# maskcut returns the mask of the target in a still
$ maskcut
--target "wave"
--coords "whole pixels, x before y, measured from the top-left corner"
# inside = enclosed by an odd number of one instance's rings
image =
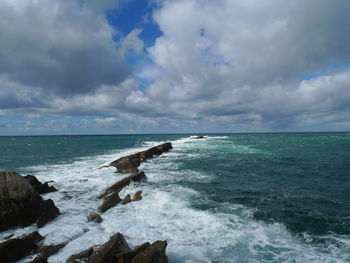
[[[176,161],[189,147],[193,147],[193,139],[183,138],[173,142],[174,150],[141,164],[148,177],[148,182],[143,184],[133,184],[121,191],[120,197],[134,193],[139,190],[143,191],[142,201],[114,207],[102,214],[103,222],[99,224],[87,221],[88,214],[98,208],[97,195],[114,182],[123,177],[114,173],[114,167],[98,170],[100,166],[120,157],[137,152],[160,143],[159,141],[148,141],[137,147],[100,155],[78,158],[72,163],[26,167],[28,171],[32,171],[39,180],[44,181],[54,180],[54,186],[61,191],[47,194],[44,198],[51,198],[62,212],[58,218],[38,230],[45,237],[45,245],[63,242],[68,244],[56,254],[48,258],[51,263],[64,262],[70,255],[92,246],[106,242],[111,235],[121,231],[132,246],[161,239],[168,241],[167,253],[170,262],[208,262],[213,261],[236,262],[345,262],[350,260],[348,252],[344,247],[330,246],[326,254],[296,238],[282,225],[277,223],[271,224],[253,219],[253,210],[242,205],[226,203],[216,203],[210,200],[202,193],[177,183],[181,181],[210,183],[215,175],[181,169]],[[24,229],[9,230],[0,234],[0,239],[12,233],[16,236],[33,231],[36,227],[31,226]],[[188,158],[197,158],[202,154],[195,151]],[[199,208],[201,203],[207,204],[206,208]],[[345,244],[349,239],[339,237]],[[28,262],[29,257],[19,262]],[[196,144],[207,144],[196,140]]]

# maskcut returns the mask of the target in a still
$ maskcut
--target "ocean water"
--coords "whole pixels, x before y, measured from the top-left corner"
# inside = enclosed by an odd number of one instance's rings
[[[42,181],[52,181],[59,192],[46,194],[43,198],[52,198],[62,214],[38,231],[45,236],[44,244],[67,243],[65,247],[49,258],[49,263],[64,262],[71,255],[94,245],[103,243],[116,232],[122,232],[131,246],[138,245],[147,241],[168,240],[167,254],[170,262],[331,262],[350,262],[350,133],[299,133],[290,134],[212,134],[203,140],[194,140],[188,135],[77,136],[0,137],[0,170],[14,170],[24,175],[32,174]],[[120,157],[146,149],[170,140],[174,148],[167,153],[142,163],[141,168],[147,174],[148,182],[130,185],[121,192],[120,197],[143,190],[142,201],[116,206],[102,214],[103,222],[99,224],[87,221],[87,215],[98,208],[99,202],[96,198],[104,189],[125,176],[114,174],[115,168],[97,169]],[[24,228],[16,228],[0,233],[0,243],[10,234],[20,235],[36,230],[35,225]],[[20,261],[28,262],[33,256]]]

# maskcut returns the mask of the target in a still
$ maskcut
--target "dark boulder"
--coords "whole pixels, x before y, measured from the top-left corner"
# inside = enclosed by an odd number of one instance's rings
[[[17,226],[27,226],[35,222],[39,218],[40,225],[37,226],[41,226],[45,223],[48,221],[42,219],[45,217],[46,209],[49,209],[49,214],[52,214],[53,208],[55,207],[56,214],[58,210],[54,205],[52,200],[44,201],[41,196],[40,196],[26,179],[17,173],[12,171],[4,171],[0,173],[0,231],[2,231]],[[53,219],[51,215],[48,219]]]
[[[191,139],[203,139],[207,137],[200,135],[202,136],[199,136],[191,137]]]
[[[97,213],[92,213],[88,216],[88,220],[89,222],[92,221],[96,223],[98,223],[102,222],[102,220],[101,216]]]
[[[132,258],[131,263],[167,263],[168,259],[165,252],[166,250],[167,242],[165,241],[156,241],[144,250],[139,253],[134,257]]]
[[[122,201],[121,204],[126,204],[131,202],[131,198],[130,194],[127,194]]]
[[[38,246],[35,244],[37,243],[43,239],[43,238],[38,232],[34,232],[30,234],[22,237],[8,240],[0,244],[0,263],[9,263],[17,261],[25,257],[37,249]]]
[[[115,255],[116,261],[114,262],[118,263],[122,263],[131,262],[132,259],[137,255],[148,248],[149,246],[150,248],[150,243],[148,242],[138,246],[134,247],[134,248],[121,253]]]
[[[137,191],[134,195],[132,199],[132,201],[138,201],[142,200],[142,191]]]
[[[129,249],[129,247],[126,241],[121,233],[117,233],[109,239],[110,240],[101,246],[96,246],[74,255],[73,255],[67,259],[66,263],[76,263],[80,262],[91,263],[115,263],[115,255],[125,251]]]
[[[40,256],[44,258],[47,258],[56,253],[62,248],[66,245],[64,243],[60,243],[60,244],[51,245],[43,246],[39,248],[38,248],[37,252],[39,255]]]
[[[157,241],[152,244],[148,243],[148,242],[134,248],[115,255],[116,261],[116,263],[124,263],[128,262],[133,263],[167,263],[168,261],[167,257],[165,253],[167,242],[165,241]]]
[[[41,227],[45,225],[45,224],[53,219],[60,214],[59,210],[58,209],[55,205],[54,202],[50,199],[43,201],[40,207],[39,214],[39,215],[36,221],[38,227]]]
[[[35,259],[28,263],[48,263],[47,261],[47,257],[39,256],[38,255]]]
[[[104,212],[122,201],[119,196],[119,194],[118,192],[114,192],[108,195],[103,198],[103,203],[99,206],[99,210],[100,212]]]
[[[39,181],[35,176],[31,175],[26,175],[28,176],[24,176],[24,177],[32,186],[37,192],[39,194],[43,194],[51,192],[54,192],[58,190],[55,187],[51,186],[48,185],[48,182],[45,182],[44,184]]]

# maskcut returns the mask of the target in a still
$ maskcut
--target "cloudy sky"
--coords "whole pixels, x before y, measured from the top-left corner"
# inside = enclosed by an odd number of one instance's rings
[[[0,135],[45,134],[66,134],[228,132],[330,131],[350,131],[350,0],[296,0],[290,1],[270,0],[35,0],[0,0]]]

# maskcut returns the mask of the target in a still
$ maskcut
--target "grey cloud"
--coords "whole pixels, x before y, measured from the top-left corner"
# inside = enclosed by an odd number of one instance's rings
[[[116,85],[122,82],[130,73],[129,69],[125,67],[112,39],[114,32],[101,15],[100,16],[81,8],[74,1],[62,1],[52,0],[19,2],[7,0],[0,2],[0,74],[17,83],[32,87],[38,87],[44,89],[46,93],[54,92],[60,95],[83,94],[96,90],[101,84],[110,85]]]

